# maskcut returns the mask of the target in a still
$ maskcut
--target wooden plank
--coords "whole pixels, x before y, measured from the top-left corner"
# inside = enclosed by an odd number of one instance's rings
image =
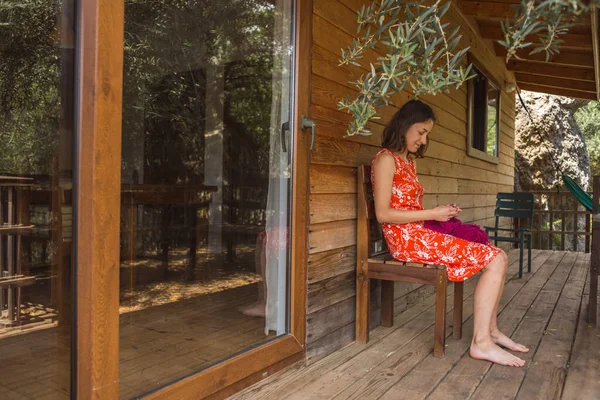
[[[308,282],[309,284],[321,281],[321,280],[346,273],[355,270],[356,266],[356,246],[350,246],[342,248],[313,254],[309,255],[308,266]]]
[[[460,5],[462,12],[466,15],[475,17],[477,21],[485,20],[483,21],[487,23],[481,25],[486,25],[499,24],[499,20],[507,19],[512,20],[516,15],[518,9],[519,1],[469,1],[461,1]],[[580,16],[573,22],[577,25],[586,24],[590,26],[586,18]]]
[[[547,86],[538,85],[534,84],[517,82],[520,89],[525,90],[556,95],[561,96],[570,97],[588,100],[596,100],[595,93],[559,88]]]
[[[376,347],[394,331],[394,329],[380,328],[372,331],[371,341],[365,345],[354,343],[349,344],[342,349],[336,351],[328,357],[304,368],[296,367],[272,377],[239,394],[237,398],[241,400],[256,399],[265,399],[276,400],[282,398],[305,398],[303,389],[322,376],[339,366],[351,361],[361,353],[372,347]],[[403,312],[395,312],[395,328],[408,324],[434,305],[435,297],[431,295],[422,301],[417,302],[414,306]],[[518,254],[513,251],[509,255],[509,261],[511,265],[511,275],[515,274],[518,268],[516,263]],[[473,289],[472,282],[467,281],[467,293],[471,294]],[[534,249],[534,258],[538,255],[539,251]]]
[[[467,318],[462,331],[466,334],[458,341],[452,341],[446,349],[446,356],[441,360],[430,357],[426,358],[393,386],[381,399],[385,400],[398,399],[424,399],[443,379],[463,357],[469,357],[467,353],[472,339],[473,320],[472,316]],[[521,318],[511,310],[511,304],[531,304],[537,292],[533,286],[538,282],[543,282],[557,265],[546,264],[551,252],[538,252],[532,255],[532,274],[526,275],[521,279],[512,280],[507,283],[499,307],[498,321],[500,329],[509,334],[514,328],[513,321]],[[540,268],[547,268],[547,275],[535,277],[540,273]],[[450,398],[461,398],[460,394],[449,394]],[[521,308],[521,314],[526,312]],[[467,396],[464,391],[462,395]]]
[[[533,74],[550,77],[563,78],[585,81],[595,82],[595,75],[594,70],[588,67],[565,66],[557,64],[537,62],[533,61],[511,59],[507,64],[507,68],[512,71]]]
[[[311,365],[324,358],[334,352],[351,343],[355,340],[355,323],[351,321],[351,323],[340,328],[327,335],[320,338],[308,344],[306,352],[306,365]],[[372,329],[379,325],[380,315],[378,312],[379,302],[374,300],[370,305],[369,320],[369,329]],[[379,290],[372,292],[372,297],[377,298],[379,297]]]
[[[354,296],[307,315],[307,343],[311,343],[320,338],[327,335],[336,330],[341,328],[350,323],[354,325],[355,317],[355,298]],[[378,282],[372,281],[369,289],[372,300],[369,304],[369,314],[371,319],[374,311],[380,308],[380,300]]]
[[[590,18],[591,20],[591,31],[593,52],[594,64],[594,74],[596,86],[596,90],[597,100],[600,100],[600,44],[598,16],[598,12],[597,5],[593,4],[591,6]]]
[[[553,77],[549,77],[533,74],[517,72],[515,76],[519,85],[525,83],[533,85],[538,85],[556,88],[567,89],[595,93],[596,87],[595,83],[593,82],[563,78]]]
[[[594,67],[594,61],[592,52],[576,52],[563,49],[557,54],[551,55],[549,58],[548,63],[555,64],[559,64],[567,66],[585,67],[592,68]],[[543,52],[532,55],[528,54],[532,51],[528,49],[524,49],[522,50],[518,50],[516,54],[518,58],[528,61],[535,61],[546,62],[546,56]],[[508,50],[496,42],[493,45],[496,54],[501,57],[505,58]]]
[[[542,265],[525,284],[513,301],[515,306],[500,314],[498,321],[500,329],[512,338],[517,325],[521,322],[531,306],[535,302],[539,303],[538,295],[551,278],[553,282],[558,282],[565,274],[565,269],[570,269],[574,260],[574,256],[564,260],[565,254],[556,252],[545,260]],[[429,398],[437,400],[446,399],[460,400],[470,397],[477,388],[491,367],[491,363],[473,359],[465,354],[468,350],[468,345],[463,349],[464,353],[459,356],[460,360],[454,366],[447,375],[443,376],[440,382],[430,394]],[[569,263],[568,267],[564,268],[565,262]],[[512,281],[507,283],[506,287],[511,285]],[[465,332],[469,332],[468,327]]]
[[[325,21],[329,24],[315,23],[315,44],[329,50],[321,53],[319,49],[315,49],[313,68],[314,73],[350,87],[349,81],[353,81],[358,76],[368,70],[368,63],[375,63],[378,57],[385,54],[385,49],[370,49],[366,51],[363,60],[367,66],[359,70],[354,67],[339,68],[340,44],[351,43],[351,38],[356,36],[356,12],[362,5],[353,4],[345,0],[343,5],[340,1],[317,1],[315,5],[315,16],[320,17],[320,21]],[[447,110],[452,114],[466,121],[466,113],[464,106],[466,99],[460,90],[452,88],[448,94],[442,93],[435,96],[424,95],[420,98],[428,103]],[[393,96],[392,101],[394,105],[401,105],[415,95],[410,88],[397,95]],[[345,37],[339,37],[332,34],[335,29],[341,30]],[[349,9],[345,6],[356,6],[356,10]],[[460,101],[453,101],[452,97],[457,97]]]
[[[576,260],[577,254],[568,253],[563,261],[541,291],[516,330],[512,338],[515,342],[523,344],[531,349],[528,353],[519,354],[520,358],[524,359],[531,368],[532,359],[536,354],[539,344],[543,337],[543,332],[548,328],[548,324],[555,307]],[[492,396],[500,390],[507,396],[515,396],[528,368],[506,368],[496,365],[492,365],[489,371],[473,394],[475,397],[482,396]]]
[[[315,194],[310,196],[310,223],[315,224],[334,221],[338,221],[352,219],[356,219],[357,200],[356,194]]]
[[[468,16],[480,17],[484,18],[511,19],[515,16],[515,12],[519,9],[515,8],[518,4],[499,2],[475,1],[461,1],[460,8],[463,13]]]
[[[586,307],[590,298],[585,294],[582,298],[579,314],[576,336],[572,354],[570,359],[568,372],[562,395],[562,399],[567,400],[593,400],[598,399],[600,392],[600,381],[598,378],[598,371],[600,371],[600,336],[597,329],[586,322]]]
[[[316,380],[305,386],[302,391],[292,398],[297,399],[301,398],[324,399],[329,398],[335,395],[345,399],[376,399],[386,391],[386,386],[396,375],[397,370],[407,370],[432,352],[433,344],[433,322],[436,308],[432,306],[417,320],[398,328],[375,346],[370,347],[356,355],[355,357],[323,374]],[[466,297],[471,298],[477,280],[467,280],[465,289]],[[472,314],[472,301],[464,310],[466,318]],[[447,300],[451,304],[452,297],[448,295]],[[514,272],[516,264],[511,264]],[[428,323],[423,325],[425,319]]]
[[[334,194],[342,194],[346,193],[351,194],[356,194],[356,168],[316,164],[310,164],[310,194],[323,194],[327,193]]]
[[[350,272],[319,281],[308,285],[308,306],[307,313],[311,314],[331,305],[355,296],[356,292],[356,274],[354,270]]]
[[[356,220],[345,220],[343,221],[339,221],[313,225],[309,227],[310,236],[309,243],[309,254],[311,254],[349,246],[356,244]]]
[[[562,292],[540,344],[537,348],[516,396],[516,400],[524,400],[534,398],[561,398],[562,390],[575,337],[575,332],[578,322],[578,315],[576,311],[580,308],[589,262],[589,255],[579,254],[574,266]]]
[[[15,276],[4,277],[0,278],[0,287],[4,288],[11,287],[18,287],[29,286],[35,284],[36,278],[32,276],[14,275]],[[21,303],[16,303],[19,304]]]
[[[80,109],[78,123],[80,134],[77,184],[79,197],[77,215],[86,224],[77,224],[78,247],[76,265],[84,266],[77,272],[77,315],[86,317],[77,319],[77,333],[76,394],[78,398],[95,399],[117,398],[119,377],[119,220],[120,198],[114,194],[120,192],[121,154],[121,134],[124,8],[123,1],[115,0],[92,0],[81,4],[78,10],[78,19],[81,30],[77,48],[81,66],[78,71]]]
[[[561,44],[561,48],[568,49],[586,50],[592,51],[592,39],[590,34],[578,34],[568,33],[564,35],[561,35],[561,39],[565,41]],[[500,26],[485,26],[480,28],[481,34],[484,39],[499,40],[504,40],[504,35],[500,27]],[[535,44],[537,43],[538,37],[529,37],[525,40],[531,40]]]

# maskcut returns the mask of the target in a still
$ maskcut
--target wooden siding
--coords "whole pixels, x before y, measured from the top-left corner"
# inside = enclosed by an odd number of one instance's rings
[[[308,273],[307,360],[310,365],[354,340],[356,212],[356,166],[369,163],[379,150],[384,125],[378,122],[369,124],[374,135],[343,138],[350,115],[337,110],[337,101],[343,97],[355,93],[348,81],[355,79],[361,72],[357,67],[338,67],[340,48],[348,46],[356,35],[356,12],[364,3],[359,0],[314,0],[311,90],[311,114],[317,125],[317,136],[310,167],[310,217]],[[426,158],[418,161],[417,170],[426,191],[424,206],[429,207],[454,202],[460,205],[463,211],[460,217],[463,221],[487,225],[492,224],[496,192],[512,191],[514,179],[514,95],[501,91],[501,116],[498,166],[469,156],[466,151],[467,119],[467,95],[464,87],[446,94],[421,98],[433,107],[438,119],[432,132]],[[455,6],[449,10],[450,19],[462,25],[463,45],[469,45],[474,56],[503,87],[506,81],[514,79],[488,45],[483,42],[470,27]],[[416,284],[396,283],[395,304],[398,310],[406,309],[432,294],[435,288]],[[403,103],[412,98],[410,91],[405,91],[394,97],[393,106],[381,110],[382,121],[387,121]],[[372,326],[379,325],[379,285],[375,282],[372,286]],[[365,61],[374,61],[378,54],[370,49],[365,55]]]

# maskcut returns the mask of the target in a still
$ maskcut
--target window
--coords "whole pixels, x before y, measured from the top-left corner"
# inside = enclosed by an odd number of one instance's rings
[[[498,163],[499,121],[500,123],[500,86],[495,82],[490,79],[488,74],[480,67],[474,64],[473,71],[476,76],[468,81],[468,116],[469,126],[467,136],[468,143],[467,150],[468,155],[474,157],[493,163]]]

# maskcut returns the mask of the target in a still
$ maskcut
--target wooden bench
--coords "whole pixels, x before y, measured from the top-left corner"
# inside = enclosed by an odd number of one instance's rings
[[[393,259],[387,250],[375,248],[371,233],[371,223],[377,223],[374,202],[371,195],[371,166],[358,166],[357,193],[358,198],[357,207],[357,266],[356,285],[357,289],[356,302],[356,340],[360,343],[367,343],[369,339],[369,313],[370,279],[380,279],[382,284],[381,293],[381,325],[388,327],[393,326],[394,306],[394,281],[436,285],[436,300],[434,346],[434,356],[441,358],[445,354],[446,320],[447,272],[444,266],[418,264],[407,262],[401,262]],[[457,339],[462,337],[463,282],[455,282],[454,291],[454,308],[453,337]],[[377,224],[377,229],[381,232],[381,226]]]

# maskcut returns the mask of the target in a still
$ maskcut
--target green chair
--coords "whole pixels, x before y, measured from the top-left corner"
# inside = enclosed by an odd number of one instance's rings
[[[533,218],[534,206],[534,198],[532,193],[498,193],[497,197],[495,213],[495,227],[484,227],[490,239],[493,240],[495,245],[499,242],[507,242],[518,243],[520,251],[519,268],[519,278],[522,278],[523,260],[523,252],[525,243],[527,243],[528,251],[528,272],[531,272],[531,239]],[[518,225],[514,228],[500,228],[499,223],[500,217],[504,217],[518,219]],[[504,236],[499,236],[503,232],[512,232],[514,235]],[[490,236],[490,232],[495,233]]]

